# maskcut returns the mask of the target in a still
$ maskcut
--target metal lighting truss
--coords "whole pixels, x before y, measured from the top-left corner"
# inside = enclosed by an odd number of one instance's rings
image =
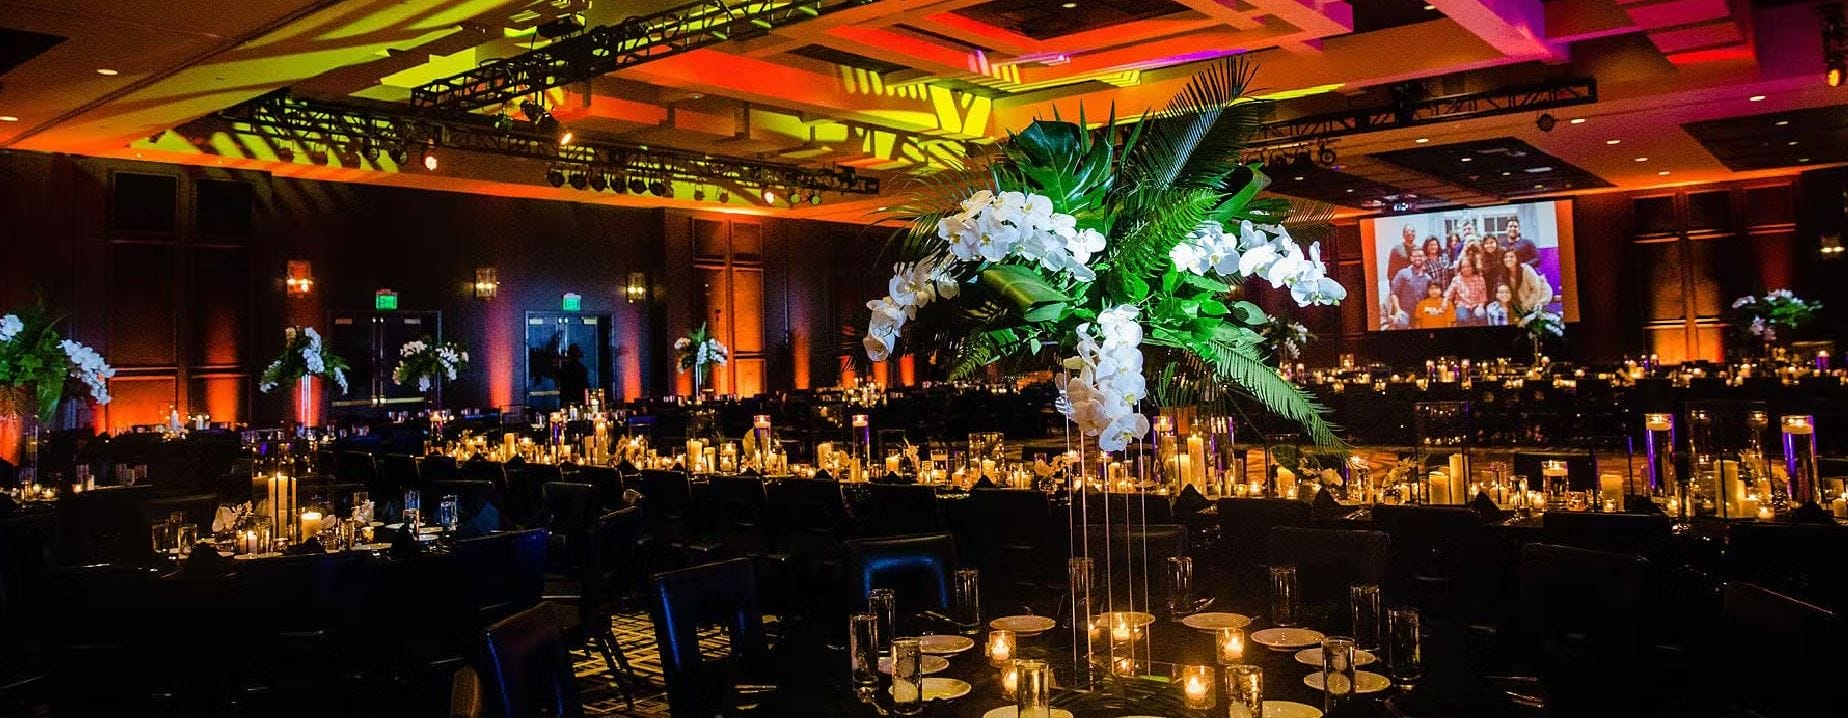
[[[1263,125],[1249,147],[1256,149],[1428,124],[1566,107],[1598,102],[1596,83],[1594,78],[1573,78],[1536,85],[1448,95],[1376,107],[1348,110],[1268,122]]]
[[[701,0],[643,16],[630,17],[616,25],[600,26],[514,57],[487,62],[470,70],[414,88],[410,98],[413,107],[451,111],[466,111],[505,103],[550,88],[599,77],[619,69],[732,40],[760,36],[777,27],[783,27],[846,8],[867,4],[873,0],[762,0],[729,4],[721,0]]]
[[[444,148],[499,154],[578,167],[585,171],[697,182],[729,182],[743,186],[878,195],[880,183],[877,177],[860,176],[852,167],[817,169],[672,149],[591,140],[561,146],[554,139],[498,126],[490,118],[470,116],[432,117],[358,106],[321,102],[294,97],[284,89],[219,112],[216,118],[255,134],[314,144],[373,150]]]

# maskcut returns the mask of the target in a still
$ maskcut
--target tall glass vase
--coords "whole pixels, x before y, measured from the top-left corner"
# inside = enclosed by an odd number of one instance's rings
[[[0,397],[0,459],[13,467],[15,481],[20,484],[30,483],[36,477],[40,425],[35,408],[29,400],[10,401]]]

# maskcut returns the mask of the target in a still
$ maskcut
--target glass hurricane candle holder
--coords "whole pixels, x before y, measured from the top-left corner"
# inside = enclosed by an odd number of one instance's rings
[[[1784,445],[1785,465],[1790,501],[1797,506],[1821,508],[1825,499],[1821,491],[1818,469],[1814,417],[1809,415],[1785,415],[1779,420]]]
[[[1011,659],[1000,666],[1000,679],[1003,700],[1010,701],[1016,700],[1019,677],[1019,664],[1022,659]]]
[[[1686,490],[1680,481],[1674,465],[1674,447],[1675,441],[1673,415],[1666,413],[1650,413],[1644,415],[1645,445],[1648,481],[1647,494],[1659,505],[1663,506],[1671,517],[1682,521],[1686,520]]]
[[[997,629],[990,631],[985,650],[991,664],[999,666],[1013,658],[1017,647],[1017,637],[1013,631]]]
[[[1180,688],[1185,708],[1192,710],[1206,710],[1214,707],[1214,675],[1212,667],[1203,665],[1187,665],[1178,667],[1176,682]]]
[[[1244,656],[1247,640],[1246,632],[1241,628],[1227,628],[1216,631],[1215,638],[1216,656],[1221,666],[1228,666],[1242,663]]]
[[[1018,718],[1051,718],[1051,692],[1052,674],[1047,662],[1040,660],[1021,660],[1016,663],[1018,673],[1015,700]]]
[[[1226,666],[1224,672],[1224,686],[1229,718],[1261,718],[1263,711],[1263,672],[1260,666],[1239,664]]]
[[[1568,478],[1569,474],[1567,463],[1562,460],[1547,460],[1542,462],[1543,487],[1545,492],[1546,509],[1551,512],[1565,509],[1568,501],[1569,485]]]

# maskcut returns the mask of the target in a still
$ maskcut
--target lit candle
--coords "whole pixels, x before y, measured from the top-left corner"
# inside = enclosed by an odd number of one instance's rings
[[[1213,668],[1202,665],[1180,667],[1182,691],[1186,708],[1193,710],[1203,710],[1212,708],[1214,704],[1214,695],[1211,687],[1213,682]]]
[[[1015,701],[1017,692],[1019,673],[1017,661],[1009,660],[1002,665],[1000,674],[1002,686],[1003,699],[1007,701]]]
[[[1242,662],[1246,639],[1243,629],[1237,628],[1229,628],[1217,631],[1216,644],[1218,661],[1222,665],[1230,665]]]
[[[991,663],[998,666],[1005,664],[1012,658],[1016,647],[1016,636],[1014,632],[1009,630],[994,630],[990,632],[986,651]]]
[[[1186,447],[1188,461],[1185,476],[1185,483],[1194,485],[1198,488],[1204,489],[1201,485],[1203,478],[1200,472],[1207,468],[1203,436],[1191,435],[1187,438]]]
[[[1773,521],[1775,517],[1772,507],[1768,504],[1759,505],[1756,510],[1756,517],[1758,521],[1767,522]]]
[[[982,476],[986,476],[992,480],[998,477],[996,473],[996,461],[989,459],[983,459],[980,464]]]
[[[1620,474],[1612,473],[1601,473],[1599,477],[1600,494],[1604,502],[1608,504],[1621,502],[1624,493],[1623,478]]]
[[[323,516],[319,511],[308,510],[301,513],[300,518],[300,534],[302,542],[314,536],[319,532]]]
[[[889,474],[895,475],[899,473],[901,464],[900,457],[893,455],[885,458],[884,462],[886,471]]]
[[[241,555],[260,553],[258,533],[254,530],[245,530],[239,534],[237,546],[237,553]]]

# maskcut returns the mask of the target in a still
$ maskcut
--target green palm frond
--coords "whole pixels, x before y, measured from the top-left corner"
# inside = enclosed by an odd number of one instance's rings
[[[1295,199],[1290,202],[1290,213],[1287,219],[1282,223],[1294,239],[1306,245],[1313,242],[1321,242],[1326,246],[1334,241],[1334,228],[1331,221],[1338,208],[1333,204],[1319,200],[1305,199]]]
[[[1247,392],[1262,405],[1284,418],[1302,425],[1307,435],[1316,445],[1345,448],[1345,443],[1334,434],[1336,428],[1323,417],[1327,410],[1297,386],[1279,376],[1274,369],[1248,350],[1214,342],[1211,354],[1202,356],[1212,367],[1219,378]]]
[[[1248,141],[1269,117],[1272,108],[1269,102],[1251,100],[1243,95],[1254,74],[1254,66],[1242,58],[1231,58],[1195,75],[1188,85],[1162,111],[1144,120],[1140,141],[1125,154],[1125,168],[1138,189],[1150,189],[1218,187],[1239,165],[1237,158]]]
[[[1210,216],[1209,211],[1219,200],[1219,193],[1209,189],[1165,191],[1145,212],[1123,220],[1112,256],[1112,265],[1119,274],[1146,277],[1159,273],[1173,248]]]

